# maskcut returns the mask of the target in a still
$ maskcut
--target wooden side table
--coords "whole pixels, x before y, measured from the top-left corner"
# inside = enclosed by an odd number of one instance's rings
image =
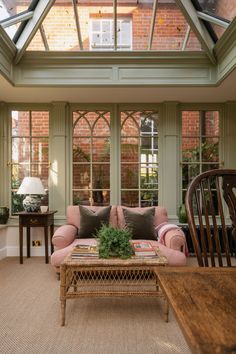
[[[51,241],[54,231],[54,214],[58,211],[49,211],[44,213],[38,212],[20,212],[15,215],[19,215],[19,240],[20,260],[20,264],[23,264],[23,228],[26,227],[27,231],[27,258],[31,257],[30,256],[30,242],[31,238],[30,233],[30,227],[44,227],[45,253],[45,263],[49,263],[48,256],[48,227],[50,227],[50,235],[51,251],[52,254],[53,250],[53,246]]]

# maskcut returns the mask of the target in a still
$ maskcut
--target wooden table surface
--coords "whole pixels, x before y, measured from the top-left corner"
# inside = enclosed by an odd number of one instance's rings
[[[224,353],[236,353],[236,268],[210,268],[180,267],[176,268],[172,267],[164,267],[156,270],[159,279],[160,285],[176,315],[177,320],[190,347],[193,353],[215,354]]]

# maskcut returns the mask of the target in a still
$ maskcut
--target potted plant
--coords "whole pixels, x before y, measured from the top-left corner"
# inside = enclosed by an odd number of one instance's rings
[[[130,258],[133,254],[133,250],[130,243],[131,235],[130,231],[126,229],[117,229],[113,227],[105,225],[102,225],[96,236],[98,240],[99,248],[99,257],[102,258],[119,257],[123,259]]]
[[[6,224],[9,217],[9,208],[4,206],[0,206],[0,224]]]

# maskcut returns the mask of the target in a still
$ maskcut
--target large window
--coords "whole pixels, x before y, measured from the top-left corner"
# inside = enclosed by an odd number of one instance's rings
[[[158,204],[158,130],[157,126],[158,120],[157,112],[150,110],[121,110],[119,114],[111,116],[110,110],[98,110],[91,111],[87,110],[74,110],[73,115],[73,163],[72,182],[73,204],[98,205],[108,205],[111,203],[111,191],[115,197],[112,200],[113,204],[115,199],[116,204],[120,201],[122,205],[131,206],[152,206]],[[113,170],[120,171],[120,173],[115,174]],[[114,186],[112,192],[110,185]]]
[[[158,130],[157,126],[158,120],[157,112],[153,111],[122,111],[121,114],[121,201],[122,205],[131,206],[149,206],[158,205]]]
[[[40,178],[46,191],[48,190],[48,167],[49,163],[48,156],[48,146],[49,124],[49,112],[43,111],[11,111],[11,118],[12,123],[11,134],[11,184],[12,200],[11,198],[12,214],[22,210],[22,201],[25,196],[17,195],[16,193],[22,181],[25,176],[32,176]],[[48,194],[45,195],[43,202],[44,205],[48,205]]]
[[[73,204],[96,205],[110,205],[110,112],[106,111],[79,111],[73,112],[73,158]]]
[[[193,178],[200,173],[209,170],[219,168],[220,164],[219,147],[220,144],[219,111],[183,111],[182,114],[182,199],[184,200],[187,187]]]

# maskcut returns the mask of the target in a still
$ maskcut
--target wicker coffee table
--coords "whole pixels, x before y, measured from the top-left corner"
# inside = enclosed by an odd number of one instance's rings
[[[156,267],[168,265],[165,257],[161,255],[155,258],[132,258],[125,260],[116,258],[106,259],[97,258],[73,259],[68,254],[61,266],[61,279],[60,290],[61,312],[61,325],[65,326],[65,320],[66,300],[82,297],[101,297],[116,296],[120,297],[125,296],[159,296],[164,297],[158,285],[158,279],[155,271]],[[165,311],[167,321],[168,319],[168,305],[166,302]]]

